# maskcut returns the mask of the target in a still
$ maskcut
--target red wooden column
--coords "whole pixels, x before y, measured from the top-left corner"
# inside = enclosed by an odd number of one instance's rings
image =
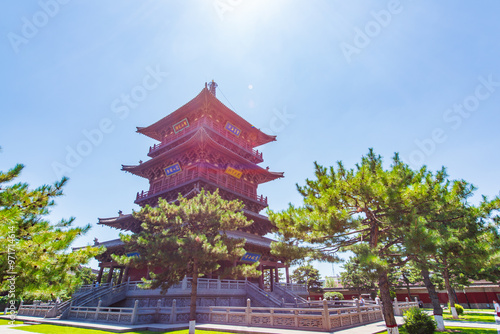
[[[112,264],[108,273],[108,274],[107,282],[105,283],[110,283],[112,279],[114,268],[114,267]]]
[[[128,279],[128,275],[129,267],[127,267],[129,266],[125,267],[123,277],[120,283],[125,283]]]
[[[264,287],[264,273],[263,266],[261,263],[259,266],[259,271],[261,271],[261,276],[259,278],[259,288],[263,289]]]
[[[289,271],[289,267],[287,266],[285,267],[286,279],[286,283],[290,283]]]
[[[123,267],[118,269],[120,269],[119,277],[118,278],[118,282],[117,280],[116,284],[121,284],[122,282],[123,275],[124,271],[124,268]]]
[[[97,282],[100,286],[101,282],[103,273],[104,267],[102,266],[100,266],[100,270],[97,278]]]
[[[274,276],[273,269],[271,268],[269,268],[270,276],[270,287],[271,291],[274,291]]]

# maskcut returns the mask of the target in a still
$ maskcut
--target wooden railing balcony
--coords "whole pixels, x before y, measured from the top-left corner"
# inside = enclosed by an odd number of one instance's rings
[[[263,162],[263,154],[257,150],[253,149],[252,145],[246,141],[235,136],[228,131],[224,129],[224,125],[205,117],[199,119],[194,122],[187,128],[177,133],[172,134],[167,136],[161,143],[155,144],[149,148],[149,155],[153,154],[162,148],[172,143],[178,139],[195,131],[205,124],[207,126],[223,137],[227,139],[234,144],[238,145],[241,148],[248,153],[249,153],[259,160]]]
[[[230,184],[227,177],[223,179],[223,175],[209,173],[205,171],[194,170],[189,173],[177,173],[179,174],[166,179],[162,186],[153,189],[149,191],[142,191],[137,193],[136,202],[146,198],[165,191],[186,183],[191,180],[198,178],[203,178],[216,184],[224,188],[237,193],[254,200],[265,206],[268,206],[267,196],[258,195],[253,191],[247,190],[240,186],[235,186]]]

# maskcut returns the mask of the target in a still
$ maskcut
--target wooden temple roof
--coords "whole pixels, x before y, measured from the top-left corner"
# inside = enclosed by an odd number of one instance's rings
[[[211,145],[222,151],[247,168],[244,171],[257,174],[261,177],[259,183],[263,183],[271,181],[275,179],[283,177],[284,173],[282,172],[272,172],[255,164],[217,142],[214,139],[208,131],[202,127],[192,134],[190,138],[184,142],[161,154],[149,160],[138,165],[122,165],[122,170],[126,171],[145,178],[149,178],[147,174],[148,169],[158,164],[164,163],[164,157],[170,157],[175,154],[179,154],[186,151],[189,146],[199,142]]]
[[[158,121],[146,127],[137,127],[137,132],[159,141],[163,140],[164,129],[169,128],[186,117],[186,115],[196,109],[200,108],[212,106],[222,113],[226,115],[228,119],[236,126],[249,133],[254,133],[252,143],[254,147],[262,145],[276,140],[276,136],[268,135],[255,127],[243,118],[226,106],[211,93],[210,92],[205,83],[205,88],[194,98],[181,107]]]
[[[131,231],[135,233],[140,233],[140,222],[134,218],[132,214],[125,214],[117,217],[103,218],[98,218],[99,221],[98,224],[107,226],[126,231]]]
[[[121,230],[126,231],[131,231],[135,233],[139,233],[141,229],[140,224],[138,220],[134,218],[132,214],[124,214],[117,217],[102,218],[98,218],[99,222],[97,223],[100,225],[104,225]],[[252,211],[243,208],[243,212],[247,218],[253,220],[257,225],[264,223],[267,225],[269,222],[268,217]],[[269,228],[265,233],[269,232]],[[247,233],[246,231],[242,233]]]
[[[226,235],[232,239],[245,238],[246,240],[246,244],[258,247],[258,248],[269,249],[271,244],[274,240],[272,239],[260,236],[246,232],[240,231],[226,231]],[[121,239],[115,239],[102,242],[95,242],[93,246],[98,247],[104,246],[108,249],[119,248],[125,245]],[[79,248],[73,248],[74,250]]]

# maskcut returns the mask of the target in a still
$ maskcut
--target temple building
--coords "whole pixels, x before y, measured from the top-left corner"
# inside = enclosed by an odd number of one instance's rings
[[[227,232],[227,235],[246,239],[245,249],[247,253],[240,260],[241,264],[259,261],[259,269],[263,274],[257,279],[247,279],[264,289],[264,274],[268,279],[271,291],[279,280],[278,269],[285,268],[287,284],[289,281],[289,274],[284,260],[271,255],[270,250],[271,239],[263,236],[273,231],[273,227],[268,218],[260,213],[268,204],[267,197],[258,194],[258,185],[283,177],[283,172],[273,172],[258,165],[263,162],[263,154],[254,148],[276,140],[276,136],[267,135],[248,122],[217,99],[216,94],[217,84],[212,81],[193,99],[178,109],[151,125],[137,128],[138,132],[159,142],[148,149],[149,159],[136,165],[122,165],[122,170],[147,179],[149,183],[149,189],[139,191],[134,202],[142,207],[146,205],[156,206],[160,197],[174,203],[180,193],[185,197],[195,196],[202,189],[213,191],[219,188],[219,193],[223,199],[230,200],[239,199],[245,204],[244,215],[255,223],[243,230]],[[136,281],[148,276],[148,271],[124,267],[112,260],[110,254],[124,254],[123,242],[118,239],[102,242],[95,241],[95,246],[105,246],[107,251],[98,257],[100,270],[98,277],[98,283],[109,283],[114,271],[119,270],[118,283],[129,281]],[[124,214],[120,211],[117,217],[99,218],[99,224],[125,231],[137,233],[141,230],[140,222],[135,219],[132,214]],[[108,282],[102,282],[104,268],[109,268]],[[217,273],[205,273],[205,279],[220,278]]]

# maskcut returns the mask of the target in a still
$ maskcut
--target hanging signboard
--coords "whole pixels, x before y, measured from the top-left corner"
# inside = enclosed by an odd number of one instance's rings
[[[140,257],[140,254],[137,252],[133,252],[131,253],[127,253],[126,256],[129,257]]]
[[[166,176],[170,176],[177,173],[181,171],[181,168],[179,163],[176,163],[172,165],[167,167],[164,169]]]
[[[225,126],[226,131],[227,130],[236,136],[239,137],[241,130],[235,126],[233,125],[229,122],[227,122]]]
[[[242,172],[229,166],[228,166],[224,172],[238,179],[240,179],[242,175]]]
[[[175,133],[177,133],[186,128],[189,127],[189,123],[187,119],[187,117],[179,122],[173,125],[173,129]]]
[[[259,261],[261,256],[260,254],[250,253],[247,252],[241,259],[241,261],[250,262],[255,262]]]

